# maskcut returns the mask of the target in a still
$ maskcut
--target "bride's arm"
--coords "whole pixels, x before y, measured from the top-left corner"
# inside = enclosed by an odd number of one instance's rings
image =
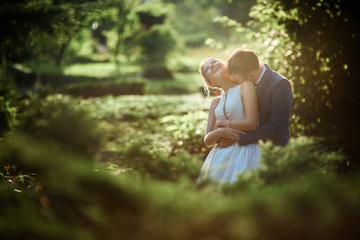
[[[214,125],[214,129],[216,129],[220,127],[229,127],[237,130],[246,131],[252,131],[256,129],[258,121],[258,108],[257,97],[254,85],[250,81],[246,81],[242,83],[241,88],[241,93],[242,97],[243,105],[245,109],[246,118],[241,120],[233,120],[221,119],[217,121]]]
[[[217,129],[213,130],[214,125],[216,121],[216,117],[214,112],[220,100],[220,97],[217,97],[212,100],[212,102],[209,111],[208,121],[204,139],[204,142],[206,147],[210,147],[214,145],[216,143],[220,136],[219,137],[219,132]]]
[[[211,104],[209,112],[208,122],[206,131],[204,139],[204,142],[206,147],[210,147],[214,145],[220,138],[224,138],[231,139],[235,142],[239,140],[239,136],[235,133],[240,133],[240,131],[226,127],[221,127],[214,130],[213,130],[215,122],[216,122],[216,117],[214,112],[220,100],[220,97],[216,97],[218,98],[214,98]]]

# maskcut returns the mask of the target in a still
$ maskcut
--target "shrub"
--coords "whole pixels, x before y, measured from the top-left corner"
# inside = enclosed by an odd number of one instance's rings
[[[15,94],[14,90],[16,86],[11,75],[3,65],[0,65],[0,139],[4,137],[9,131],[13,130],[15,124],[16,116],[16,103],[19,97]]]
[[[242,174],[234,185],[230,187],[230,192],[243,191],[243,188],[250,187],[260,188],[268,185],[299,184],[304,181],[310,181],[314,179],[327,179],[335,181],[341,176],[339,170],[341,165],[345,158],[340,152],[327,152],[325,148],[321,146],[321,141],[318,139],[304,137],[300,137],[295,139],[291,139],[286,147],[281,147],[275,146],[268,142],[264,144],[261,144],[261,167],[256,171]]]
[[[141,215],[138,201],[129,193],[124,192],[118,184],[103,173],[95,172],[92,164],[78,155],[74,155],[70,152],[66,152],[60,147],[45,139],[34,138],[26,134],[17,133],[7,140],[6,145],[1,147],[0,158],[4,161],[11,161],[24,170],[34,172],[41,184],[36,191],[25,191],[21,188],[16,191],[0,191],[0,219],[1,223],[0,230],[2,237],[9,239],[31,238],[40,239],[64,239],[68,238],[81,239],[110,239],[115,232],[118,236],[120,230],[124,237],[135,234]]]
[[[66,238],[85,239],[198,239],[202,237],[217,239],[311,239],[338,239],[342,237],[353,239],[360,237],[356,222],[359,217],[358,193],[359,177],[345,179],[339,182],[316,175],[308,176],[302,179],[296,176],[290,181],[283,180],[270,181],[259,188],[244,187],[241,194],[231,194],[223,195],[210,186],[196,190],[195,183],[183,179],[175,183],[154,180],[147,175],[139,176],[133,172],[121,173],[117,176],[110,176],[104,169],[96,167],[80,157],[65,151],[45,139],[39,140],[27,135],[15,133],[0,148],[0,159],[14,161],[23,168],[36,172],[42,187],[39,191],[0,191],[0,229],[2,236],[7,239],[20,239],[26,237],[41,239],[62,239]],[[310,141],[294,141],[303,156],[314,156]],[[288,151],[281,152],[273,148],[277,156],[286,155]],[[291,162],[295,162],[297,153],[291,153]],[[319,150],[319,156],[326,154]],[[247,185],[253,184],[248,180]],[[312,167],[306,168],[311,171]]]
[[[67,96],[60,94],[47,96],[46,98],[39,98],[35,96],[24,101],[21,107],[22,112],[19,116],[19,125],[18,129],[28,133],[40,139],[48,139],[58,144],[66,149],[76,152],[82,155],[91,156],[99,149],[100,145],[99,133],[97,130],[97,123],[89,117],[87,113],[83,110],[76,108],[79,103],[77,99],[73,99]]]
[[[0,96],[0,138],[4,136],[9,131],[13,129],[16,115],[16,108],[11,104],[10,100],[9,100],[2,96]]]
[[[357,226],[359,215],[359,175],[338,178],[337,168],[344,158],[340,153],[329,152],[319,146],[317,139],[302,138],[294,139],[284,148],[275,147],[268,143],[261,145],[262,155],[262,167],[256,172],[242,175],[233,186],[225,186],[221,192],[210,184],[198,189],[195,181],[201,165],[198,154],[188,154],[192,148],[184,145],[174,150],[171,139],[179,140],[189,133],[190,138],[197,124],[191,125],[193,118],[197,123],[202,121],[201,114],[194,118],[204,102],[180,97],[139,96],[135,102],[134,96],[110,97],[99,99],[80,100],[55,94],[44,99],[33,99],[25,104],[20,115],[20,127],[0,144],[0,235],[6,239],[63,239],[67,238],[82,239],[197,239],[201,238],[224,239],[335,239],[343,238],[356,239],[360,236]],[[98,149],[95,140],[100,136],[92,132],[94,121],[100,124],[106,136],[101,138],[110,146],[103,146],[117,154],[109,165],[92,161],[94,151],[87,151]],[[89,120],[86,112],[90,112],[93,119]],[[29,175],[22,185],[20,179]],[[67,131],[69,125],[76,127]],[[120,114],[127,109],[128,114]],[[150,109],[153,117],[148,116]]]
[[[169,52],[175,49],[176,44],[175,33],[173,33],[173,29],[171,27],[164,25],[155,25],[146,32],[144,34],[141,40],[141,44],[144,57],[144,76],[151,79],[168,78],[172,78],[172,73],[167,69],[166,62]]]
[[[136,78],[120,80],[114,77],[108,77],[100,78],[96,77],[80,76],[67,76],[59,74],[45,74],[41,76],[41,81],[42,85],[47,86],[52,89],[53,92],[56,92],[70,95],[74,97],[82,97],[86,98],[91,97],[99,97],[109,95],[117,96],[122,95],[134,94],[141,95],[145,94],[146,82],[140,78]]]
[[[80,84],[76,84],[68,86],[61,91],[62,93],[70,95],[74,97],[81,97],[85,98],[92,97],[99,97],[109,95],[117,96],[120,95],[143,95],[145,92],[145,82],[141,80],[136,80],[134,81],[110,82],[95,83]]]
[[[172,154],[170,145],[166,150],[165,142],[159,143],[150,135],[146,136],[142,135],[133,138],[119,148],[116,152],[117,156],[116,160],[111,162],[117,163],[122,168],[128,169],[129,167],[132,171],[136,171],[143,175],[148,175],[154,178],[172,181],[178,181],[180,178],[185,177],[192,179],[196,179],[197,178],[201,163],[196,155],[191,155],[186,152]]]

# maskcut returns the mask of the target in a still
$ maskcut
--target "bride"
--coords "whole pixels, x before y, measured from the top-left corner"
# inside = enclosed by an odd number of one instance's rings
[[[206,181],[216,182],[220,185],[224,183],[232,183],[236,181],[239,174],[245,171],[249,171],[254,169],[259,165],[260,151],[257,144],[250,144],[245,146],[241,146],[235,142],[239,141],[239,134],[246,134],[242,131],[252,131],[256,129],[258,122],[258,114],[257,97],[254,85],[251,81],[245,81],[241,83],[234,82],[228,74],[224,62],[220,60],[212,58],[207,58],[200,63],[200,70],[204,83],[204,88],[209,96],[209,88],[218,88],[223,90],[221,97],[215,97],[212,101],[209,111],[208,122],[204,140],[206,147],[213,147],[203,164],[198,179],[199,184],[203,183]],[[233,143],[230,147],[221,148],[217,143],[221,138],[222,142],[227,141]]]

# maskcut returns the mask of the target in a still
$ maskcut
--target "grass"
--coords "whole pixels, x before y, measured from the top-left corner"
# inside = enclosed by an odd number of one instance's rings
[[[144,79],[147,83],[146,94],[171,94],[192,93],[199,92],[199,90],[203,85],[202,80],[198,72],[187,72],[185,73],[175,73],[173,79],[164,79],[158,80],[148,79]],[[64,67],[64,75],[81,76],[108,77],[122,75],[135,75],[141,72],[141,67],[138,65],[123,65],[117,73],[117,66],[113,63],[92,63],[90,64],[75,64],[68,66]]]
[[[79,76],[104,77],[110,77],[114,76],[123,75],[135,74],[141,71],[141,67],[138,65],[121,65],[118,67],[115,63],[111,62],[107,63],[97,63],[75,64],[69,65],[64,67],[64,75]]]
[[[173,57],[173,60],[169,62],[173,67],[170,69],[178,69],[178,72],[175,70],[173,79],[143,79],[146,83],[146,94],[176,94],[199,93],[201,88],[203,87],[203,82],[198,71],[199,62],[208,57],[214,57],[225,61],[229,53],[225,51],[221,51],[205,47],[201,48],[189,49],[181,56]],[[55,66],[53,63],[40,61],[24,64],[38,74],[58,74],[68,76],[94,77],[101,78],[114,77],[120,80],[123,78],[130,80],[135,77],[137,78],[141,77],[141,65],[131,64],[123,64],[118,66],[113,62],[83,63],[69,64],[65,64],[59,67]],[[186,71],[180,70],[182,65],[185,67]]]
[[[51,73],[69,76],[95,77],[99,78],[114,77],[118,79],[125,78],[128,80],[134,77],[139,78],[141,71],[141,66],[137,65],[123,65],[118,69],[115,63],[87,63],[67,65],[59,67],[49,64],[32,63],[27,65],[35,72],[39,74],[47,74]],[[174,72],[174,79],[150,79],[142,78],[146,83],[146,94],[175,94],[198,93],[203,84],[202,80],[198,72]]]
[[[175,73],[174,79],[155,80],[148,80],[147,85],[146,94],[171,94],[194,93],[198,93],[200,88],[203,86],[203,83],[199,73],[189,72],[191,73]]]

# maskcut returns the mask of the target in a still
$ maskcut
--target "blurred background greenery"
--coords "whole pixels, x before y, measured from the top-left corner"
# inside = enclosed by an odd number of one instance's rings
[[[289,1],[283,0],[146,0],[19,0],[0,2],[0,21],[2,25],[0,46],[0,239],[287,239],[359,239],[360,198],[359,185],[360,152],[359,61],[359,16],[355,3],[342,0]],[[294,99],[290,122],[291,140],[287,147],[280,148],[261,142],[262,166],[257,172],[242,175],[236,183],[218,190],[210,184],[197,188],[196,181],[202,162],[209,151],[202,143],[212,96],[205,98],[198,69],[201,59],[213,57],[225,60],[236,48],[249,48],[258,53],[260,60],[289,79],[293,87]]]

